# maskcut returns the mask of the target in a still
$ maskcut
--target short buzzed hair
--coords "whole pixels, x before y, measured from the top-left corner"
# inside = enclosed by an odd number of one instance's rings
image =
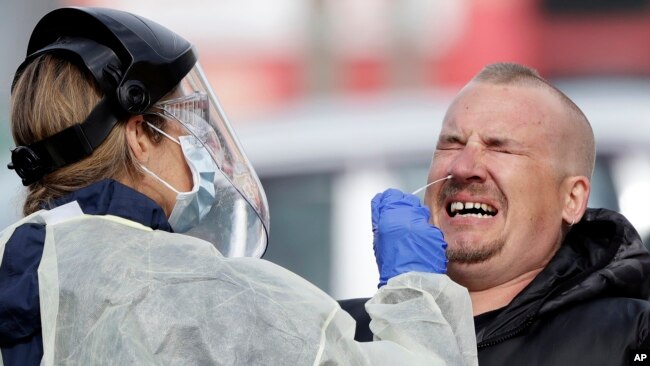
[[[494,83],[497,84],[507,84],[520,82],[524,83],[537,81],[548,84],[546,80],[541,77],[537,70],[523,65],[512,63],[502,63],[496,63],[485,66],[472,80]]]
[[[595,163],[595,142],[592,128],[587,118],[580,108],[567,96],[561,91],[541,76],[535,69],[515,63],[496,63],[487,65],[471,80],[473,81],[494,84],[504,84],[526,86],[546,86],[558,96],[563,104],[567,107],[574,120],[581,124],[583,131],[582,136],[578,150],[579,155],[582,160],[579,165],[580,169],[579,173],[591,179]]]

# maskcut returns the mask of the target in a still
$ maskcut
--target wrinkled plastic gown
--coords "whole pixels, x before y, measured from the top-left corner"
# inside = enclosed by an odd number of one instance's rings
[[[38,272],[44,352],[42,365],[315,365],[320,364],[337,365],[477,365],[476,349],[470,301],[466,290],[442,275],[412,273],[399,276],[388,282],[367,305],[376,342],[358,343],[353,340],[355,323],[329,296],[297,275],[264,260],[247,258],[224,258],[207,242],[187,236],[152,230],[139,224],[112,216],[81,215],[47,226],[43,256]],[[25,222],[45,222],[39,212],[4,230],[0,237],[0,256],[15,227]]]

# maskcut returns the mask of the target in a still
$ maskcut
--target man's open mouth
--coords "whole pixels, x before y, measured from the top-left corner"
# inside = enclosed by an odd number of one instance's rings
[[[486,218],[495,216],[497,214],[498,210],[489,204],[476,202],[464,202],[456,201],[448,204],[447,208],[447,212],[451,218],[457,215],[464,217],[471,217]]]

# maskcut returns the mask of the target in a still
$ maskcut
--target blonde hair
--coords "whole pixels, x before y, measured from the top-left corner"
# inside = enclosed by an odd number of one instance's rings
[[[16,146],[28,145],[54,134],[70,126],[83,122],[97,103],[101,100],[102,94],[97,84],[92,77],[70,62],[52,55],[44,55],[37,58],[24,68],[13,89],[11,101],[11,130]],[[23,208],[23,214],[27,215],[47,206],[54,200],[102,179],[126,177],[135,178],[140,174],[131,151],[128,147],[124,133],[125,122],[120,120],[105,140],[90,156],[48,174],[27,187],[28,192]]]

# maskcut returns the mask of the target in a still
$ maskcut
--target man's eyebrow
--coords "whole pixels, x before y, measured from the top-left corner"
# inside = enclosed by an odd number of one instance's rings
[[[500,147],[509,145],[512,141],[507,138],[503,137],[489,137],[485,139],[485,144],[488,146]]]
[[[463,141],[462,137],[460,135],[456,134],[445,134],[441,133],[438,138],[438,142],[457,143],[462,143]]]
[[[516,140],[508,137],[489,137],[483,140],[487,147],[502,147],[521,148],[522,144]]]
[[[522,144],[516,140],[505,136],[496,136],[492,137],[488,137],[483,140],[484,144],[488,147],[500,147],[521,148]],[[461,135],[453,133],[441,133],[439,136],[438,143],[458,143],[462,144],[466,142],[466,141]]]

